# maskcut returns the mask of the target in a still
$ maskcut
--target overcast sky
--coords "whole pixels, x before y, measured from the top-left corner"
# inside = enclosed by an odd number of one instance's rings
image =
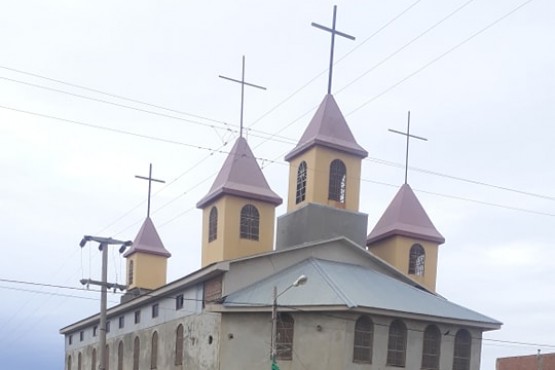
[[[99,278],[100,262],[98,249],[77,247],[84,233],[133,240],[146,214],[147,183],[133,177],[147,174],[151,162],[154,176],[166,180],[166,185],[153,184],[152,218],[169,252],[169,282],[200,267],[201,213],[194,204],[205,195],[238,133],[240,87],[217,76],[240,77],[242,55],[246,56],[246,79],[269,90],[246,89],[245,133],[272,189],[286,199],[288,167],[282,156],[294,146],[326,91],[330,35],[310,26],[311,21],[330,26],[333,4],[338,4],[337,29],[356,37],[355,41],[337,38],[333,93],[357,140],[370,154],[362,165],[361,211],[369,214],[369,232],[403,182],[404,140],[387,129],[405,130],[407,111],[411,111],[411,132],[430,140],[411,142],[409,182],[446,242],[439,250],[438,292],[450,300],[504,322],[502,330],[485,333],[481,370],[493,369],[496,357],[555,351],[554,263],[555,217],[554,127],[555,3],[548,0],[504,0],[290,1],[23,1],[0,2],[0,219],[3,255],[0,259],[0,357],[8,368],[52,370],[63,368],[63,339],[57,330],[98,310],[98,293],[12,283],[7,279],[80,288],[79,278]],[[110,258],[110,279],[124,284],[125,264],[116,252]],[[110,302],[118,302],[119,295],[109,295]]]

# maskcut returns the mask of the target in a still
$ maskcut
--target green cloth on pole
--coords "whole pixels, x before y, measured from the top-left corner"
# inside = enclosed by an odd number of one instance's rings
[[[280,370],[280,369],[276,362],[272,362],[271,370]]]

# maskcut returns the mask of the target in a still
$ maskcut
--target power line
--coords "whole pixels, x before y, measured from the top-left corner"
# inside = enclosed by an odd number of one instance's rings
[[[424,70],[452,52],[476,37],[485,31],[503,20],[534,0],[527,0],[503,15],[485,27],[479,30],[438,56],[400,80],[399,81],[363,103],[345,115],[348,116],[356,112],[400,85]]]
[[[96,293],[100,290],[91,289],[77,288],[69,286],[17,280],[0,278],[0,282],[37,286],[52,287],[62,289],[78,290],[86,292],[92,292]],[[473,337],[476,339],[493,342],[525,346],[546,347],[555,348],[555,344],[538,343],[498,339],[479,337]],[[322,312],[316,312],[295,306],[289,305],[280,305],[277,307],[291,309],[298,312],[305,313],[317,313],[321,315],[336,319],[353,322],[357,322],[357,318],[344,317],[337,314]],[[33,290],[23,288],[19,288],[0,286],[0,289],[7,289],[25,292],[43,294],[73,298],[92,300],[98,301],[98,298],[94,298],[81,296],[71,295]],[[178,296],[186,301],[203,302],[205,299],[182,297],[179,295],[165,295],[161,296],[150,293],[146,293],[140,296],[157,297],[163,299],[176,299]],[[224,303],[237,304],[258,307],[270,307],[272,303],[263,303],[241,302],[227,301]],[[424,333],[424,330],[409,328],[406,330]],[[378,326],[389,327],[389,325],[375,322],[373,324]],[[123,295],[123,292],[114,292],[114,294]],[[443,335],[455,335],[449,333]],[[113,303],[119,303],[114,300]],[[333,330],[339,330],[337,328]]]
[[[340,93],[351,86],[369,73],[373,71],[386,62],[415,42],[434,29],[453,16],[475,0],[469,0],[467,1],[434,24],[393,52],[384,58],[379,62],[351,81],[344,86],[336,92],[336,95]]]

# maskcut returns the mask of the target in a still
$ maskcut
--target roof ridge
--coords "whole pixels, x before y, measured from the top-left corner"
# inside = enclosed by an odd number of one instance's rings
[[[308,261],[315,269],[315,270],[319,272],[322,277],[330,287],[340,298],[349,308],[353,308],[357,306],[352,299],[349,298],[339,287],[337,283],[327,272],[323,266],[319,263],[320,259],[317,259],[311,256]]]

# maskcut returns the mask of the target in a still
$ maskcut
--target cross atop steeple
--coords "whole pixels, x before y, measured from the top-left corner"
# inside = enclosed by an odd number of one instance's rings
[[[241,99],[240,122],[240,137],[242,137],[243,127],[243,122],[244,100],[244,89],[245,85],[253,87],[264,90],[266,90],[266,88],[261,86],[245,82],[245,56],[243,56],[242,59],[242,75],[241,80],[239,80],[219,75],[219,77],[228,80],[242,84],[241,85]]]
[[[398,131],[393,129],[389,129],[389,131],[395,133],[400,134],[404,136],[406,136],[406,152],[405,173],[405,184],[407,184],[408,170],[409,148],[409,144],[410,138],[413,138],[425,141],[427,141],[427,139],[425,138],[410,134],[410,111],[408,111],[407,132]]]
[[[311,25],[315,27],[331,33],[331,37],[330,60],[329,69],[328,88],[327,93],[331,95],[332,76],[333,68],[335,37],[336,34],[351,40],[355,40],[355,37],[349,35],[336,30],[336,15],[337,7],[338,6],[334,5],[333,15],[332,28],[326,27],[313,22]]]
[[[165,181],[157,179],[152,178],[152,164],[150,164],[149,167],[149,176],[147,177],[137,175],[134,177],[141,179],[148,180],[149,185],[148,188],[148,199],[147,214],[147,218],[148,218],[150,214],[150,210],[151,190],[151,182],[153,181],[163,183],[165,183]]]

